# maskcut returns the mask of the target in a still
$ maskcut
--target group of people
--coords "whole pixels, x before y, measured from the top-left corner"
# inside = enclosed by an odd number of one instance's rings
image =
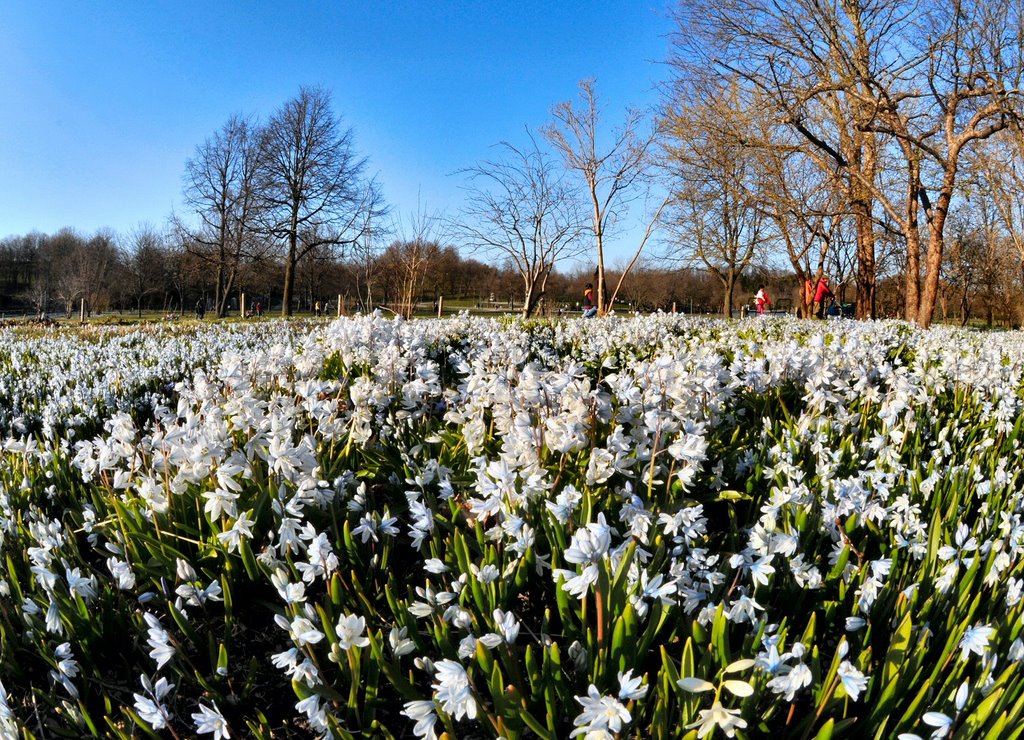
[[[813,315],[820,319],[824,317],[826,301],[835,298],[826,278],[822,276],[818,280],[816,284],[812,284],[810,279],[805,280],[803,291],[804,304],[812,307]],[[761,284],[758,289],[754,302],[757,314],[763,316],[770,307],[772,302],[765,286]]]

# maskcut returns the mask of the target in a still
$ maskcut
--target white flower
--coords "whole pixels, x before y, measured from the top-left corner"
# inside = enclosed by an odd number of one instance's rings
[[[76,567],[71,569],[66,569],[66,578],[69,590],[73,596],[77,595],[87,602],[93,599],[96,595],[96,581],[95,576],[83,577],[79,568]]]
[[[134,693],[135,705],[136,710],[142,719],[149,724],[153,730],[159,730],[166,726],[167,721],[171,716],[168,710],[160,702],[175,685],[168,682],[166,678],[161,677],[154,686],[146,675],[142,675],[140,679],[144,689],[149,696]]]
[[[1020,638],[1016,638],[1011,645],[1007,655],[1008,659],[1012,662],[1020,661],[1024,656],[1024,642]]]
[[[802,663],[798,663],[788,672],[783,675],[778,676],[769,681],[768,685],[776,694],[785,695],[785,700],[789,702],[793,701],[795,694],[803,687],[810,685],[813,677],[809,669]]]
[[[435,690],[435,700],[440,703],[441,708],[456,720],[460,720],[464,716],[470,719],[475,719],[477,712],[477,705],[470,688],[468,675],[462,665],[449,659],[445,659],[434,664],[435,672],[435,683],[431,685]]]
[[[49,674],[54,683],[61,683],[67,692],[75,699],[79,697],[79,692],[71,680],[77,676],[79,672],[78,665],[72,654],[70,643],[66,642],[58,645],[55,649],[56,670],[51,670]]]
[[[505,612],[500,609],[495,609],[493,615],[495,622],[503,640],[510,645],[514,644],[518,636],[520,629],[520,624],[512,612]]]
[[[853,617],[847,617],[845,623],[845,629],[849,632],[853,632],[863,628],[866,624],[866,620],[861,617],[851,616]]]
[[[173,657],[175,650],[170,643],[170,637],[156,617],[148,613],[144,613],[144,619],[148,627],[148,637],[147,642],[152,649],[148,655],[156,661],[157,669],[162,668]]]
[[[566,524],[579,503],[582,499],[582,494],[571,484],[566,486],[556,497],[554,502],[550,501],[546,502],[546,507],[560,524]]]
[[[135,587],[136,583],[136,577],[131,567],[127,562],[115,557],[107,558],[107,565],[112,574],[117,580],[118,588],[122,590],[129,590]]]
[[[336,628],[339,648],[343,650],[347,650],[354,647],[365,647],[369,645],[369,638],[363,635],[365,628],[365,620],[363,616],[345,615],[339,619]]]
[[[229,552],[237,552],[243,538],[251,539],[253,537],[251,528],[255,521],[249,517],[248,512],[243,512],[235,521],[229,529],[223,532],[217,534],[217,538],[226,545]]]
[[[493,564],[488,564],[480,568],[476,568],[476,566],[470,566],[474,574],[478,581],[485,584],[496,581],[500,574],[497,568]]]
[[[433,574],[440,574],[448,571],[449,569],[445,563],[439,559],[435,558],[431,558],[424,561],[424,570]]]
[[[404,715],[415,721],[413,732],[418,738],[429,740],[437,740],[437,736],[434,730],[434,726],[437,722],[436,705],[434,701],[424,700],[406,702],[402,711]]]
[[[631,668],[625,672],[619,672],[618,677],[620,688],[618,698],[623,701],[628,701],[642,699],[646,694],[649,687],[641,685],[645,676],[633,677]]]
[[[716,727],[721,729],[727,737],[734,737],[736,729],[743,729],[747,727],[747,723],[740,715],[739,710],[735,709],[725,708],[719,701],[715,701],[710,710],[700,710],[698,722],[686,726],[688,730],[699,726],[697,737],[702,738],[712,733]]]
[[[553,576],[557,582],[559,577],[566,579],[562,588],[567,592],[581,599],[588,593],[590,586],[597,582],[599,575],[598,565],[594,564],[590,564],[585,568],[581,574],[577,575],[572,571],[561,569],[557,569],[553,571]]]
[[[611,535],[613,531],[606,523],[604,513],[598,513],[598,522],[589,524],[579,529],[574,533],[570,546],[564,551],[563,556],[567,562],[579,564],[598,562],[607,554],[611,544]]]
[[[389,643],[395,657],[399,657],[413,652],[416,648],[415,643],[411,640],[407,638],[407,628],[404,627],[400,628],[392,628],[389,634]]]
[[[929,726],[936,728],[931,737],[936,739],[940,738],[944,738],[949,735],[949,731],[954,719],[940,712],[927,712],[922,717],[922,721]]]
[[[867,686],[868,681],[864,674],[848,661],[844,660],[839,667],[837,673],[848,696],[854,701],[858,700],[860,694]]]
[[[618,733],[624,725],[631,721],[631,715],[622,703],[614,697],[602,695],[592,683],[588,688],[588,696],[575,696],[576,700],[583,708],[579,715],[574,719],[575,730],[571,733],[571,737],[587,734],[596,730],[605,730],[612,733]]]
[[[316,694],[313,694],[305,699],[298,701],[295,706],[296,710],[305,714],[312,727],[322,732],[326,730],[328,726],[326,711],[323,706],[323,698]]]
[[[988,643],[991,636],[995,633],[995,629],[986,625],[969,627],[965,633],[959,644],[961,651],[961,660],[966,660],[972,652],[980,656],[984,655],[988,647]]]
[[[227,740],[230,736],[227,724],[219,709],[214,702],[210,708],[200,702],[199,706],[200,712],[191,715],[193,721],[199,734],[213,734],[215,740]]]
[[[308,618],[296,616],[292,621],[289,627],[291,638],[301,646],[316,644],[324,638],[324,633],[317,629]]]

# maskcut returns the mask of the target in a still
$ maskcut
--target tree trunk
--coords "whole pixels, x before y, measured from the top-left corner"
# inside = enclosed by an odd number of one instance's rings
[[[857,250],[856,303],[856,316],[860,319],[874,319],[876,314],[876,269],[874,235],[872,213],[873,195],[869,183],[874,181],[876,166],[875,140],[870,134],[860,133],[855,138],[855,159],[854,163],[862,177],[851,177],[851,205],[855,223]]]
[[[723,278],[724,291],[723,302],[723,312],[726,318],[731,318],[732,314],[732,308],[734,300],[735,283],[736,281],[735,276],[731,270]]]
[[[603,254],[603,232],[599,202],[595,186],[592,182],[590,186],[593,205],[593,214],[597,252],[596,285],[596,305],[599,316],[603,316],[608,309],[605,303],[605,270]]]
[[[289,241],[288,252],[285,262],[285,270],[281,313],[282,317],[289,317],[293,314],[291,305],[295,278],[295,270],[297,259],[297,232],[293,229],[289,235]],[[293,224],[296,222],[293,216]]]
[[[285,270],[283,292],[281,314],[282,317],[290,317],[292,314],[291,305],[294,280],[294,260],[290,253],[285,262]]]
[[[530,318],[534,311],[537,301],[535,298],[535,285],[532,277],[527,279],[527,282],[524,293],[524,302],[522,314],[523,318]]]
[[[942,187],[930,220],[930,230],[925,269],[925,279],[916,318],[918,325],[925,329],[931,325],[937,297],[944,247],[944,227],[948,212],[956,177],[955,154],[951,151],[949,164],[945,173]]]

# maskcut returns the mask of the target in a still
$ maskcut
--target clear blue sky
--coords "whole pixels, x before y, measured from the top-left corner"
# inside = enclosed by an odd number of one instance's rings
[[[386,199],[398,213],[442,210],[454,216],[462,200],[461,179],[452,173],[491,155],[490,146],[503,139],[521,143],[525,125],[535,129],[549,121],[552,105],[575,96],[578,80],[594,76],[609,124],[621,120],[626,106],[646,107],[656,103],[671,26],[663,0],[572,2],[555,0],[494,2],[322,0],[318,2],[111,0],[5,0],[0,11],[0,236],[73,227],[87,235],[104,226],[122,232],[143,221],[159,226],[180,203],[184,160],[235,112],[266,117],[307,83],[331,90],[336,110],[354,130],[356,145],[382,183]]]

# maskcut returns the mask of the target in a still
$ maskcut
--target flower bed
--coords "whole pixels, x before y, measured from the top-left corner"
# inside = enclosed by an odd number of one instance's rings
[[[529,324],[476,319],[406,322],[366,316],[314,328],[286,324],[28,338],[4,333],[6,438],[0,463],[0,551],[6,563],[0,594],[0,736],[193,736],[567,737],[844,736],[950,735],[1012,738],[1024,728],[1021,483],[1022,337],[847,322],[719,322],[659,317]]]

